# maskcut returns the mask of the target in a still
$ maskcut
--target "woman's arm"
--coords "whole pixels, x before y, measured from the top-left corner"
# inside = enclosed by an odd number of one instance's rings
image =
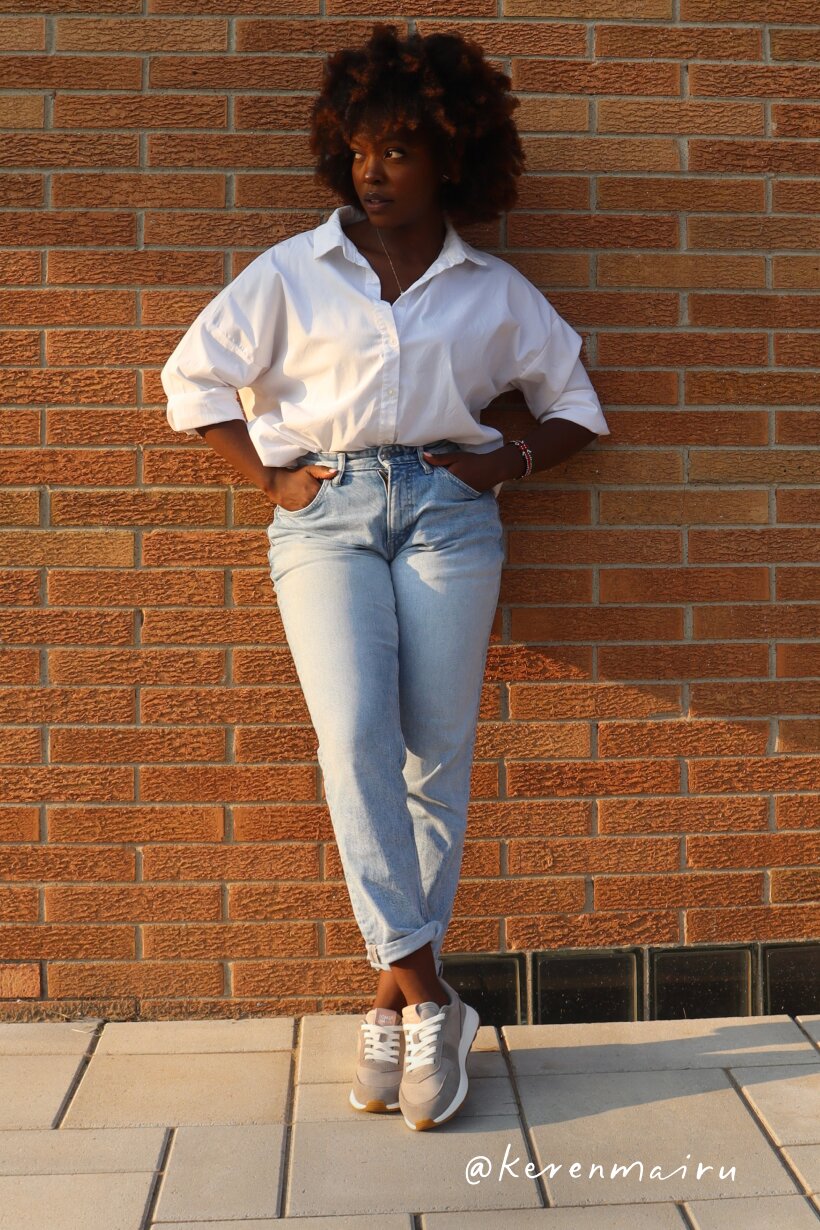
[[[197,426],[196,432],[205,439],[207,444],[245,478],[265,493],[273,502],[277,502],[277,482],[283,468],[264,466],[250,438],[246,420],[233,420]]]
[[[597,439],[597,433],[582,425],[568,419],[554,417],[543,422],[528,435],[521,437],[531,450],[533,459],[532,469],[533,473],[558,465]],[[516,445],[510,443],[487,455],[495,461],[497,466],[497,481],[521,478],[526,465],[522,452]]]

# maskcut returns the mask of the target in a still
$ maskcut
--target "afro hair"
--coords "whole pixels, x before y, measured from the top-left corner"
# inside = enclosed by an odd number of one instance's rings
[[[511,92],[511,78],[488,63],[479,44],[452,33],[399,37],[395,26],[377,22],[365,46],[333,52],[325,60],[322,86],[311,112],[310,149],[317,159],[315,175],[346,203],[361,206],[351,176],[352,154],[348,144],[362,127],[390,122],[402,129],[421,132],[430,138],[437,163],[451,171],[451,179],[441,184],[440,204],[456,224],[495,220],[517,202],[516,180],[524,169],[525,157],[512,113],[520,102]]]

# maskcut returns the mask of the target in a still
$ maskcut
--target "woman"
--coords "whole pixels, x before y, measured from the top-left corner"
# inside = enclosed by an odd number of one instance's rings
[[[432,1128],[455,1115],[467,1094],[466,1058],[479,1024],[478,1015],[442,977],[441,946],[450,919],[462,859],[479,702],[504,553],[497,496],[503,482],[558,464],[609,429],[580,359],[581,338],[515,267],[462,241],[454,222],[493,221],[513,204],[524,159],[514,122],[510,79],[486,62],[479,46],[454,35],[398,38],[394,27],[377,22],[366,46],[330,55],[312,115],[311,140],[319,178],[344,201],[324,224],[275,244],[249,264],[198,316],[161,371],[171,427],[204,439],[274,503],[268,556],[279,612],[316,734],[328,805],[351,901],[371,966],[380,971],[374,1005],[361,1022],[350,1104],[365,1112],[400,1109],[410,1129]],[[500,432],[480,423],[482,409],[504,390],[520,388],[539,427],[524,439],[504,444]]]

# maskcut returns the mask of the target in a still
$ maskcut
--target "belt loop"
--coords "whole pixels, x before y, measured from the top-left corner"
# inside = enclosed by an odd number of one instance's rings
[[[333,485],[339,486],[345,469],[346,455],[345,451],[337,451],[337,462],[336,460],[337,473],[331,481]]]
[[[423,457],[424,445],[417,446],[417,453],[419,462],[425,473],[430,473],[433,468],[427,460]]]

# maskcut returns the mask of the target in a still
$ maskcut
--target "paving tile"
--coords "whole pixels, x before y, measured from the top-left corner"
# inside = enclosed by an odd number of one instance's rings
[[[718,1070],[694,1070],[665,1072],[562,1074],[530,1076],[518,1086],[525,1123],[530,1129],[537,1166],[532,1169],[557,1168],[553,1178],[548,1169],[542,1178],[554,1206],[674,1201],[731,1196],[795,1194],[796,1187],[725,1073]],[[735,1179],[719,1179],[720,1168],[736,1168]],[[628,1166],[639,1163],[626,1175],[611,1172],[614,1165]],[[715,1168],[698,1176],[698,1166]],[[569,1172],[574,1163],[579,1163],[575,1177]],[[596,1163],[603,1169],[591,1172]]]
[[[796,1019],[819,1047],[820,1045],[820,1015],[797,1016]]]
[[[802,1197],[781,1196],[749,1199],[723,1199],[689,1202],[686,1207],[693,1224],[693,1230],[818,1230],[818,1221],[810,1203]]]
[[[507,1142],[526,1159],[526,1149],[517,1118],[510,1116],[465,1116],[459,1115],[432,1131],[412,1132],[398,1115],[360,1116],[340,1131],[338,1123],[297,1122],[294,1127],[284,1216],[292,1217],[424,1212],[498,1208],[539,1207],[541,1203],[535,1182],[528,1178],[497,1178],[494,1174],[489,1182],[472,1182],[466,1175],[471,1158],[502,1155]]]
[[[0,1129],[52,1128],[55,1121],[83,1061],[81,1057],[70,1054],[21,1054],[0,1056]]]
[[[234,1020],[209,1020],[138,1022],[112,1022],[105,1024],[95,1054],[148,1054],[250,1052],[290,1050],[294,1044],[295,1022],[293,1017],[275,1017]]]
[[[169,1227],[169,1223],[151,1222],[152,1227],[167,1227],[171,1230],[281,1230],[289,1224],[301,1230],[413,1230],[412,1218],[407,1215],[397,1214],[384,1216],[368,1216],[310,1217],[296,1219],[290,1222],[286,1219],[264,1219],[208,1221],[206,1226],[200,1221],[175,1222]]]
[[[302,1018],[301,1040],[297,1058],[297,1082],[304,1084],[308,1083],[329,1084],[349,1080],[355,1062],[358,1032],[363,1018],[362,1014],[331,1014],[308,1014]],[[485,1052],[499,1052],[499,1038],[494,1026],[480,1026],[470,1054]]]
[[[276,1053],[152,1055],[93,1055],[66,1115],[64,1125],[71,1128],[198,1124],[282,1123],[289,1089],[291,1052]]]
[[[820,1145],[793,1145],[783,1150],[784,1154],[799,1175],[809,1191],[814,1194],[820,1194]]]
[[[732,1074],[737,1081],[778,1144],[820,1144],[820,1062],[816,1062],[812,1070],[796,1066],[776,1066],[760,1068],[732,1067]]]
[[[625,1205],[610,1207],[549,1208],[516,1211],[514,1230],[563,1230],[683,1230],[685,1222],[673,1203],[649,1205]],[[511,1220],[508,1213],[492,1211],[480,1212],[427,1214],[422,1221],[422,1230],[509,1230]]]
[[[0,1230],[88,1230],[140,1230],[151,1193],[155,1175],[151,1173],[110,1174],[44,1175],[0,1178]]]
[[[0,1131],[0,1175],[69,1174],[107,1172],[119,1173],[157,1170],[166,1135],[165,1128],[134,1128],[75,1131],[61,1128],[56,1130]]]
[[[156,1223],[186,1220],[210,1223],[212,1219],[276,1218],[278,1214],[285,1131],[283,1124],[229,1126],[184,1126],[175,1131],[155,1216]]]
[[[356,1122],[373,1117],[367,1112],[358,1111],[349,1104],[350,1080],[322,1085],[311,1083],[296,1086],[293,1111],[293,1122]],[[517,1105],[512,1085],[508,1077],[494,1078],[475,1077],[470,1072],[470,1057],[468,1056],[467,1068],[470,1079],[467,1096],[459,1112],[459,1116],[492,1115],[517,1115]],[[400,1118],[400,1111],[395,1111],[378,1117],[383,1119],[396,1116]]]
[[[676,1020],[516,1026],[501,1027],[510,1052],[514,1068],[521,1075],[554,1072],[597,1072],[642,1071],[733,1066],[737,1065],[817,1063],[817,1051],[788,1015],[750,1018],[708,1018]]]
[[[98,1018],[84,1018],[76,1021],[58,1022],[0,1023],[0,1055],[34,1055],[59,1054],[79,1056],[89,1049],[95,1033],[101,1022]]]

